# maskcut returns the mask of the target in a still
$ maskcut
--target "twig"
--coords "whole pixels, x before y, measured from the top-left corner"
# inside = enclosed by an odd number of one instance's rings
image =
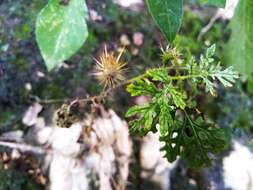
[[[42,147],[37,147],[25,144],[21,144],[10,142],[8,142],[0,141],[0,146],[3,146],[11,148],[20,150],[22,152],[32,152],[38,154],[49,154],[47,153],[52,154],[53,152],[53,151],[46,149],[40,148]]]
[[[115,89],[120,87],[131,83],[149,76],[147,72],[146,72],[143,74],[125,81],[108,89],[104,91],[98,95],[91,97],[77,100],[80,102],[93,102],[96,100],[100,100],[105,97],[106,97],[108,93],[109,93]],[[70,102],[76,100],[76,98],[68,99],[60,99],[46,100],[42,100],[38,97],[33,95],[30,96],[35,99],[38,103],[47,104],[65,102],[63,101]],[[187,79],[193,77],[197,77],[193,75],[187,75],[185,76],[169,76],[169,79],[174,80],[182,80]],[[171,70],[174,69],[180,69],[184,70],[187,68],[183,67],[175,66],[169,66],[171,67],[162,68],[158,68],[158,70],[161,69]]]
[[[209,30],[210,30],[210,29],[213,25],[217,19],[218,19],[222,16],[220,11],[218,9],[216,13],[213,17],[212,17],[207,25],[203,28],[201,30],[198,36],[197,40],[200,41],[203,35]]]
[[[12,142],[10,142],[0,141],[0,146],[9,147],[7,148],[17,149],[21,151],[22,152],[31,152],[35,154],[42,154],[61,155],[65,157],[69,157],[74,159],[75,157],[75,155],[67,155],[59,151],[54,150],[50,150],[46,148],[42,148],[37,146],[27,145],[28,144],[23,144]]]

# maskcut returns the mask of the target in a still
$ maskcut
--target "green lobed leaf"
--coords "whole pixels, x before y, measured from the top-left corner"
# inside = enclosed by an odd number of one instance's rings
[[[137,85],[131,84],[127,86],[126,90],[130,93],[131,93],[131,96],[150,95],[148,94],[153,95],[158,92],[158,90],[154,84],[151,82],[147,80],[149,79],[144,79],[146,80],[138,80],[136,81]]]
[[[235,82],[235,79],[239,78],[239,76],[238,72],[234,71],[232,66],[229,67],[224,70],[223,71],[219,63],[217,66],[211,68],[210,71],[209,76],[210,76],[214,79],[218,79],[223,85],[225,87],[232,87]]]
[[[183,14],[183,1],[181,0],[146,0],[148,7],[149,10],[153,18],[165,36],[168,41],[171,42],[175,39],[176,35],[179,30],[180,27]]]
[[[140,106],[134,106],[129,109],[125,115],[125,117],[130,117],[135,115],[139,113],[143,113],[142,112],[150,107],[150,104],[148,103],[145,104]]]
[[[166,82],[170,82],[170,80],[168,78],[168,71],[167,73],[166,69],[151,69],[153,70],[148,70],[147,73],[151,78],[152,76],[152,80],[155,81]]]
[[[177,91],[175,88],[171,88],[170,87],[169,92],[171,95],[175,105],[180,108],[183,109],[185,108],[186,104],[184,100],[185,98],[186,100],[186,94],[182,92]]]
[[[170,129],[168,128],[173,126],[173,119],[170,113],[171,109],[172,110],[168,105],[169,104],[164,104],[160,106],[160,111],[161,109],[159,116],[159,118],[160,132],[162,136],[166,134],[168,131]]]
[[[224,86],[225,87],[231,87],[235,81],[239,76],[238,72],[234,70],[232,66],[223,70],[219,62],[216,66],[216,64],[214,64],[214,59],[211,57],[214,55],[215,51],[215,45],[213,45],[207,49],[205,56],[203,55],[200,56],[200,61],[198,65],[195,61],[195,59],[191,59],[187,66],[187,67],[189,74],[197,76],[193,81],[194,83],[197,80],[201,81],[202,80],[205,85],[206,91],[206,92],[210,92],[213,95],[215,95],[215,89],[214,80],[217,80],[221,82]]]
[[[200,2],[207,5],[212,5],[217,6],[223,8],[225,8],[226,2],[226,0],[194,0]]]
[[[158,116],[160,128],[160,132],[162,136],[166,134],[169,130],[170,129],[168,128],[173,126],[173,119],[170,112],[172,111],[172,109],[170,105],[169,106],[168,91],[171,85],[166,85],[168,84],[164,85],[163,89],[161,93],[157,95],[156,99],[155,99],[157,103],[160,110],[159,112],[159,116]]]
[[[240,0],[235,11],[235,13],[231,21],[232,34],[228,44],[226,48],[225,49],[225,54],[224,58],[227,65],[231,65],[237,70],[241,73],[244,74],[249,75],[253,73],[253,18],[253,1],[251,0]]]
[[[214,56],[215,50],[216,50],[216,46],[214,43],[213,45],[209,47],[206,51],[206,57],[209,58],[213,56]]]
[[[211,166],[211,161],[213,160],[210,156],[210,154],[214,155],[219,153],[224,150],[225,144],[225,137],[223,132],[221,129],[215,128],[211,125],[204,122],[200,119],[193,121],[189,116],[185,116],[183,121],[179,120],[179,116],[175,120],[175,127],[172,128],[166,136],[161,136],[159,140],[165,142],[165,146],[161,148],[161,151],[165,151],[165,156],[170,163],[176,160],[177,156],[179,156],[186,161],[189,167],[200,168],[204,166],[208,167]]]
[[[126,114],[126,117],[130,117],[135,115],[139,113],[140,115],[141,116],[137,119],[130,121],[130,125],[132,126],[130,130],[130,132],[134,132],[138,130],[140,135],[143,136],[150,131],[152,131],[152,129],[155,125],[155,123],[157,116],[156,105],[151,103],[147,103],[141,106],[134,106],[130,108]],[[154,130],[156,130],[155,128]]]
[[[60,63],[65,60],[70,58],[83,44],[88,36],[88,32],[87,25],[85,20],[88,16],[88,12],[85,0],[70,0],[68,5],[61,4],[62,0],[50,0],[48,4],[42,9],[37,18],[36,25],[36,39],[40,49],[42,56],[45,61],[48,70],[50,71]]]

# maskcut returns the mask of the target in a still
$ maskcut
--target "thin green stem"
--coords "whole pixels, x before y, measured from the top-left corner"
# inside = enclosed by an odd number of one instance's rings
[[[115,89],[128,84],[135,82],[135,81],[143,79],[149,76],[148,73],[148,71],[166,69],[167,71],[172,70],[178,69],[179,70],[187,70],[187,68],[186,67],[174,66],[169,66],[171,67],[159,68],[151,69],[146,71],[145,73],[133,78],[127,80],[106,90],[104,90],[98,95],[91,97],[78,100],[81,102],[87,102],[91,101],[94,102],[95,100],[99,100],[105,97],[109,93]],[[182,76],[168,76],[169,79],[174,80],[183,80],[196,77],[200,77],[197,75],[186,75]],[[72,101],[76,99],[64,99],[62,100],[55,100],[57,101],[52,100],[48,100],[46,101],[40,100],[40,103],[52,103],[57,102]]]
[[[191,78],[201,77],[198,75],[185,75],[183,76],[168,76],[168,79],[175,80],[183,80]]]

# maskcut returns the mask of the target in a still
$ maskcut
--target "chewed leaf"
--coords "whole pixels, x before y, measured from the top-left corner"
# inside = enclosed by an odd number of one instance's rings
[[[223,132],[221,129],[215,128],[210,124],[205,123],[200,120],[193,121],[190,116],[186,114],[183,121],[176,119],[175,124],[172,131],[166,135],[160,137],[160,141],[165,142],[165,145],[160,149],[166,152],[165,156],[170,163],[176,160],[177,156],[179,156],[186,161],[189,167],[199,168],[203,167],[207,167],[211,166],[212,159],[210,155],[214,155],[224,150],[225,144],[225,137]]]
[[[84,0],[71,0],[68,5],[62,5],[60,2],[63,0],[52,0],[42,9],[37,18],[36,25],[36,39],[40,49],[42,56],[45,61],[48,70],[51,70],[64,60],[68,59],[82,46],[86,39],[88,35],[88,31],[87,26],[85,19],[88,15],[88,12],[86,4]]]

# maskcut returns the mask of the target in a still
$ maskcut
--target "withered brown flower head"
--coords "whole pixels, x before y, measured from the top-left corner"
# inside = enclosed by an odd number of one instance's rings
[[[104,88],[109,87],[115,87],[115,85],[119,84],[121,80],[122,81],[126,79],[125,78],[123,75],[123,74],[126,69],[123,69],[123,67],[128,63],[126,62],[120,62],[120,59],[124,50],[125,49],[122,49],[117,57],[114,56],[114,52],[113,51],[108,53],[107,51],[107,47],[105,46],[104,52],[102,54],[99,58],[99,60],[95,59],[96,63],[95,68],[96,72],[94,74],[96,77],[100,82],[100,83],[104,84]]]

